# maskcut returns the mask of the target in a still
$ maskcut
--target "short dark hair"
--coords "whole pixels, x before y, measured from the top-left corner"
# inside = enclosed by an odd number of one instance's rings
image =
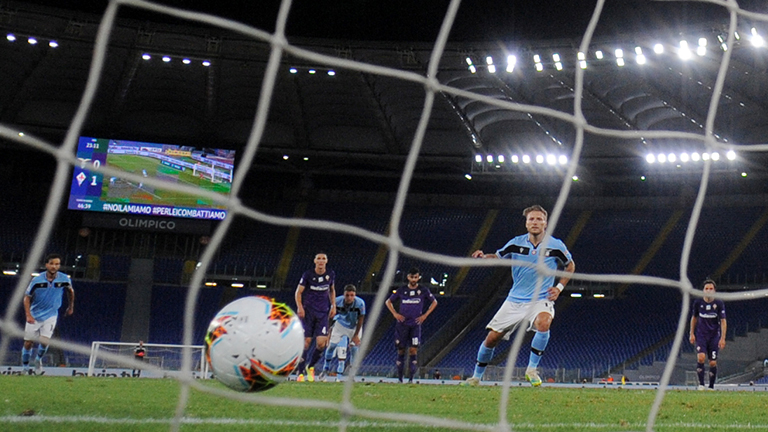
[[[548,213],[542,206],[538,205],[533,205],[523,210],[523,215],[526,219],[530,212],[536,211],[541,212],[545,215],[545,219],[549,218],[548,217]]]
[[[55,259],[57,259],[61,260],[62,259],[61,255],[56,253],[53,253],[46,256],[45,259],[44,263],[48,264],[51,260]]]
[[[351,284],[347,284],[344,288],[344,292],[356,292],[356,288],[355,285]]]
[[[411,275],[420,274],[420,272],[419,268],[415,267],[411,267],[408,272],[408,275]]]
[[[711,283],[716,290],[716,284],[714,280],[710,279],[706,279],[702,284],[702,289],[707,285]]]

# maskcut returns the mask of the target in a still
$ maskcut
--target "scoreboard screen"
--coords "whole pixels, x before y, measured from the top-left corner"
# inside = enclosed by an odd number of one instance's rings
[[[223,220],[227,215],[226,206],[202,195],[184,193],[168,188],[159,188],[134,179],[127,179],[120,176],[105,175],[99,167],[107,166],[145,178],[152,178],[166,182],[170,185],[186,185],[228,196],[231,190],[234,167],[235,150],[195,147],[88,137],[79,137],[77,156],[81,163],[74,168],[68,205],[68,209],[100,212],[215,220]]]

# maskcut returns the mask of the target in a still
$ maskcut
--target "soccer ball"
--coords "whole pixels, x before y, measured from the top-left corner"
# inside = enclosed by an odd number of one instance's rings
[[[304,332],[300,319],[288,306],[265,297],[257,296],[248,296],[231,302],[218,312],[209,325],[205,339],[205,354],[215,378],[227,386],[237,391],[254,392],[266,390],[285,380],[297,366],[302,355],[304,344]]]

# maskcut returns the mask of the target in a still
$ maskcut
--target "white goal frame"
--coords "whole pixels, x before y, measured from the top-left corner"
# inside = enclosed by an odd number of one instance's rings
[[[204,345],[190,345],[168,344],[145,343],[142,345],[146,348],[180,348],[178,349],[189,348],[193,351],[200,350],[200,366],[201,378],[205,379],[209,377],[209,366],[206,360]],[[129,347],[136,347],[138,343],[103,341],[94,341],[91,345],[91,350],[89,360],[87,376],[94,377],[96,361],[100,357],[99,350],[100,346]],[[106,358],[121,359],[125,362],[126,366],[130,366],[129,363],[138,361],[131,356],[129,361],[125,355],[109,354],[100,356]]]

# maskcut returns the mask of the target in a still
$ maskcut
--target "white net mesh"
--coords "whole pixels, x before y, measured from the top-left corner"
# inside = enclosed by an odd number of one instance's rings
[[[568,198],[585,143],[585,133],[629,139],[652,138],[682,139],[700,142],[709,150],[727,149],[713,134],[715,119],[732,51],[724,51],[710,101],[705,125],[701,134],[672,131],[622,131],[597,127],[589,124],[582,112],[584,70],[575,68],[573,115],[539,106],[523,105],[481,95],[442,84],[437,80],[439,66],[460,2],[456,0],[450,2],[432,50],[427,73],[422,75],[312,52],[288,43],[285,32],[291,1],[282,1],[275,32],[270,33],[226,19],[136,0],[111,1],[99,27],[87,84],[78,110],[60,147],[31,136],[20,137],[17,131],[6,125],[0,125],[0,137],[56,157],[57,165],[44,215],[21,274],[31,274],[42,259],[47,242],[69,184],[70,168],[80,163],[74,156],[76,145],[99,84],[118,10],[122,8],[135,8],[221,28],[268,44],[271,50],[249,139],[239,163],[243,167],[252,167],[264,131],[282,56],[288,55],[315,63],[418,84],[426,89],[422,112],[403,170],[390,220],[389,235],[382,235],[355,226],[329,221],[277,217],[243,206],[239,199],[248,170],[235,171],[231,198],[178,184],[175,189],[228,205],[230,213],[226,220],[218,225],[200,261],[209,264],[228,231],[234,217],[244,217],[268,224],[325,230],[357,236],[362,241],[386,245],[389,251],[382,282],[367,318],[368,323],[378,322],[401,256],[453,266],[509,266],[508,262],[472,259],[426,252],[405,246],[399,232],[404,207],[436,96],[439,92],[480,101],[501,109],[553,118],[572,124],[575,130],[574,146],[556,203],[550,213],[549,230],[555,231]],[[509,385],[515,363],[509,360],[504,376],[498,423],[491,426],[482,426],[429,416],[374,412],[357,408],[351,398],[354,380],[346,381],[342,400],[338,404],[318,401],[277,399],[266,395],[246,395],[212,389],[183,374],[178,379],[184,384],[172,429],[178,429],[188,400],[190,387],[222,397],[257,402],[261,404],[334,409],[342,412],[345,419],[352,415],[364,418],[398,420],[450,429],[483,430],[508,430]],[[691,296],[696,294],[687,275],[693,240],[709,184],[711,162],[706,160],[681,252],[679,280],[634,275],[574,274],[574,280],[623,284],[653,285],[681,291],[683,295],[677,330],[670,352],[678,353],[684,340]],[[20,280],[8,305],[2,327],[3,335],[0,358],[4,356],[11,338],[21,338],[24,332],[13,319],[21,305],[26,281]],[[193,345],[193,315],[205,273],[199,270],[191,281],[185,309],[183,344]],[[733,46],[737,23],[742,19],[768,22],[768,17],[740,10],[735,1],[710,1],[728,10],[730,21],[725,44]],[[675,355],[671,355],[649,414],[646,429],[653,430],[675,362]],[[579,52],[587,52],[604,4],[602,0],[597,5],[579,46]],[[103,173],[159,188],[169,187],[161,181],[102,167]],[[189,349],[184,351],[181,369],[190,372],[199,366],[198,357]],[[510,359],[517,358],[524,334],[519,331],[508,354]],[[85,355],[89,354],[89,347],[67,345],[62,347]],[[739,150],[754,152],[766,152],[768,145],[752,145]],[[720,295],[725,300],[746,298],[744,293]],[[364,355],[358,355],[352,369],[352,376],[358,371]],[[750,296],[768,295],[768,289],[745,293]],[[368,352],[370,340],[364,338],[361,353]],[[339,430],[346,430],[346,423],[342,421]]]

